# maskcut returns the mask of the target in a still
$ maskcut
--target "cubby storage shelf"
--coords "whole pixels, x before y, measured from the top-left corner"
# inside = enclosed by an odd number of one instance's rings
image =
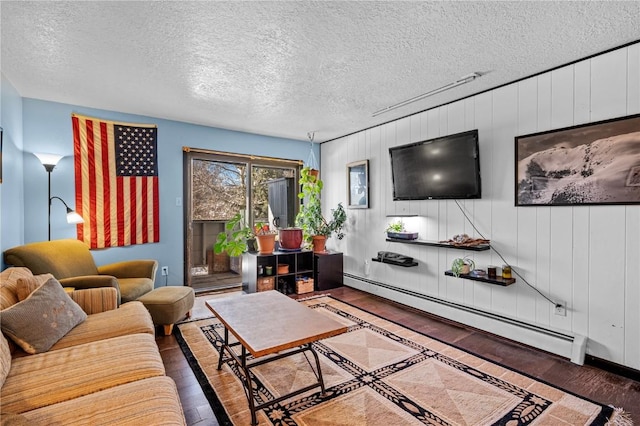
[[[314,252],[307,250],[285,252],[277,251],[270,254],[246,253],[242,254],[242,264],[243,272],[242,276],[243,284],[243,291],[250,293],[263,290],[267,287],[274,289],[286,294],[291,294],[296,292],[296,280],[302,278],[313,278],[314,274]],[[279,273],[278,266],[282,264],[287,264],[288,268],[287,272]],[[271,275],[266,274],[266,267],[273,269]],[[263,273],[259,272],[263,269]]]
[[[466,279],[488,283],[503,286],[508,286],[515,283],[516,279],[512,278],[506,279],[501,277],[491,278],[484,276],[483,277],[469,274],[460,274],[458,278]],[[444,272],[445,275],[455,277],[454,273],[450,269]]]
[[[390,261],[391,260],[384,260],[384,261],[377,258],[372,258],[372,261],[383,263],[385,263],[398,266],[407,267],[412,267],[420,265],[416,262],[413,262],[408,264]]]
[[[408,244],[420,245],[431,246],[463,250],[472,251],[485,251],[490,249],[490,245],[486,244],[475,246],[460,246],[454,245],[447,243],[443,243],[436,241],[421,240],[421,239],[410,240],[390,238],[387,238],[386,241],[390,242],[394,242]]]

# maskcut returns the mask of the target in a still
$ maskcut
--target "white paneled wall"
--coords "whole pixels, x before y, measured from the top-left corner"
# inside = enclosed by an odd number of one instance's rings
[[[344,240],[329,239],[328,246],[345,253],[344,273],[547,328],[588,337],[587,354],[640,370],[640,206],[514,207],[514,140],[516,136],[640,113],[640,43],[605,54],[456,102],[325,143],[321,146],[321,173],[324,181],[323,206],[326,210],[346,200],[346,164],[367,158],[370,163],[370,208],[348,210],[348,231]],[[404,219],[409,229],[419,231],[421,240],[443,240],[462,232],[478,237],[453,200],[392,201],[389,147],[478,128],[479,129],[483,199],[459,201],[479,230],[530,283],[553,300],[567,302],[567,316],[554,315],[553,305],[519,280],[515,285],[503,287],[446,277],[443,273],[456,256],[471,255],[480,267],[503,263],[493,251],[470,252],[386,242],[384,231],[390,220],[389,215],[416,214],[420,217]],[[395,251],[417,258],[419,267],[403,268],[370,261],[381,250]],[[482,324],[454,311],[451,317],[481,328]],[[407,294],[386,292],[404,303],[412,302]],[[362,288],[372,292],[381,292],[380,287],[370,284]],[[508,337],[518,340],[518,333],[507,333]]]

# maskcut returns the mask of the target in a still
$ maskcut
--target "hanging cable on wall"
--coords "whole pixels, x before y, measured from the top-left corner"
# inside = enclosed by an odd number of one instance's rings
[[[545,299],[551,303],[556,307],[560,307],[562,305],[552,300],[544,294],[538,289],[532,285],[521,275],[517,271],[513,266],[509,264],[498,250],[492,245],[490,245],[491,249],[498,255],[504,264],[511,267],[511,271],[516,275],[527,285],[534,290]],[[476,227],[457,200],[454,200],[460,210],[464,216],[466,220],[470,223],[472,227],[478,234],[482,239],[486,239],[482,233]]]

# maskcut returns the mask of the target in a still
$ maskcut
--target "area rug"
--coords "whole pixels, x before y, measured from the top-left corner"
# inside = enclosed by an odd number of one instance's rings
[[[300,302],[348,326],[347,333],[317,342],[314,347],[320,356],[326,391],[324,396],[317,390],[271,405],[258,413],[259,425],[382,425],[386,426],[422,424],[437,425],[604,425],[610,420],[630,424],[628,419],[618,411],[572,394],[402,326],[329,297],[325,296]],[[225,362],[221,371],[217,370],[218,355],[224,329],[215,317],[179,324],[176,328],[176,336],[221,425],[250,425],[250,415],[238,368],[233,361]],[[315,381],[315,376],[308,359],[300,354],[254,368],[256,382],[255,397],[261,403]],[[277,334],[279,324],[273,324],[273,332]]]

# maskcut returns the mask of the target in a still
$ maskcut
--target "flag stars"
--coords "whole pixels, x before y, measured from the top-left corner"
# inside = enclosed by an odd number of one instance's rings
[[[122,176],[157,176],[157,165],[155,161],[151,161],[155,158],[156,142],[156,129],[118,126],[115,130],[117,140],[122,141],[118,143],[116,155],[121,160],[117,167],[117,173]]]

